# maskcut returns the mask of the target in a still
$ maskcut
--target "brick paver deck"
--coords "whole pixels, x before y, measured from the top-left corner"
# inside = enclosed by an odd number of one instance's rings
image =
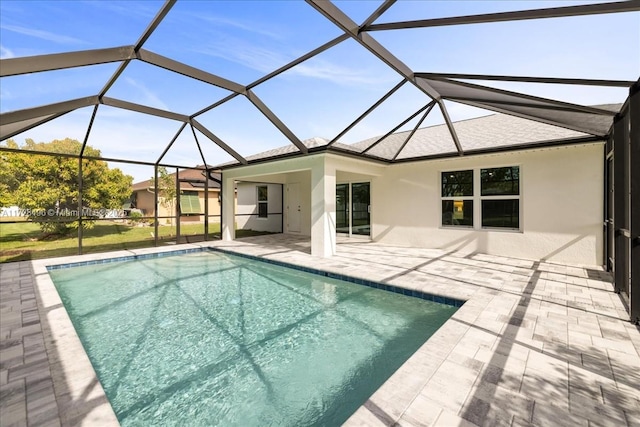
[[[640,329],[630,323],[619,296],[613,293],[609,275],[601,270],[451,251],[394,247],[355,241],[340,242],[337,256],[324,260],[310,257],[308,240],[284,235],[274,235],[210,244],[236,251],[465,300],[468,300],[345,424],[355,426],[563,426],[640,426]],[[1,426],[71,425],[117,425],[117,421],[44,267],[56,263],[175,249],[173,247],[0,265],[0,422]]]

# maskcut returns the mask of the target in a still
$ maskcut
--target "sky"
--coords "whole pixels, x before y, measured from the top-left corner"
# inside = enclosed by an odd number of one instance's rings
[[[373,32],[369,34],[416,72],[430,72],[635,80],[640,76],[640,12],[631,13]],[[142,48],[245,85],[340,35],[341,30],[303,1],[207,1],[179,0]],[[333,138],[401,80],[400,76],[353,40],[346,40],[329,50],[256,87],[254,91],[300,140],[316,137]],[[131,45],[135,43],[162,6],[162,1],[37,1],[0,0],[0,55],[1,59]],[[190,115],[229,95],[228,91],[137,61],[132,61],[105,96]],[[182,123],[101,105],[87,142],[106,157],[156,162]],[[119,65],[114,63],[1,78],[0,85],[0,112],[13,111],[98,94]],[[196,118],[205,126],[243,156],[286,145],[290,142],[245,98],[240,96]],[[399,1],[378,18],[378,23],[595,3],[587,1]],[[340,140],[347,144],[386,133],[431,100],[408,83]],[[563,101],[589,105],[624,102],[627,89],[513,83],[475,82]],[[40,143],[68,137],[83,141],[93,108],[80,109],[12,138],[20,144],[29,137]],[[203,163],[189,127],[185,128],[161,162],[189,166]],[[334,3],[353,20],[361,24],[382,2],[353,0]],[[196,130],[206,162],[214,166],[234,159]],[[453,121],[493,113],[448,101],[444,102]],[[153,176],[153,167],[112,163],[139,181]],[[436,107],[422,126],[441,124],[444,120]],[[415,125],[417,119],[401,128],[408,129]]]

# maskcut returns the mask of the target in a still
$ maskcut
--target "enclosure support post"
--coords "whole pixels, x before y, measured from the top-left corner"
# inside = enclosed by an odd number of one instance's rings
[[[204,185],[205,193],[205,205],[204,212],[205,216],[204,221],[204,240],[207,241],[209,240],[208,236],[209,236],[209,197],[209,170],[205,165],[205,181]]]
[[[180,237],[180,189],[179,168],[175,168],[175,179],[175,208],[176,230],[176,244],[179,243]]]
[[[78,157],[78,254],[82,256],[83,250],[82,246],[83,232],[83,203],[82,199],[83,191],[83,178],[82,157]]]
[[[604,216],[605,220],[604,227],[604,267],[606,271],[612,272],[614,268],[614,259],[615,255],[614,250],[614,190],[613,186],[614,178],[613,157],[614,159],[613,144],[613,136],[609,136],[605,145],[604,154],[604,209]]]
[[[619,114],[614,121],[614,194],[615,256],[614,269],[615,293],[623,293],[623,296],[628,297],[629,275],[629,186],[629,173],[628,116],[625,114]]]
[[[158,192],[158,167],[157,163],[154,167],[154,226],[154,244],[157,248],[158,244],[158,234],[159,230],[158,217],[159,197]]]
[[[640,324],[640,166],[640,79],[630,89],[628,116],[630,121],[629,125],[629,148],[630,164],[634,165],[630,170],[630,227],[631,241],[630,248],[631,252],[630,257],[630,318],[633,323]]]

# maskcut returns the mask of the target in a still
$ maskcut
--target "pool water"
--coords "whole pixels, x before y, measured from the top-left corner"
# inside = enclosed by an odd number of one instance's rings
[[[176,425],[205,426],[336,426],[342,423],[413,353],[456,311],[454,307],[241,257],[214,252],[203,252],[185,255],[85,266],[54,270],[49,273],[122,426]]]

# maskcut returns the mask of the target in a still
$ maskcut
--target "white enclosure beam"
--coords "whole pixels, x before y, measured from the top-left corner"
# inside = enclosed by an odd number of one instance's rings
[[[330,257],[336,254],[336,171],[335,166],[328,164],[326,158],[322,158],[312,167],[311,174],[311,255],[317,257]]]
[[[223,241],[231,241],[235,239],[235,180],[232,178],[226,178],[223,172],[221,179],[222,181],[222,197],[221,201],[222,205],[221,230],[221,237]]]

